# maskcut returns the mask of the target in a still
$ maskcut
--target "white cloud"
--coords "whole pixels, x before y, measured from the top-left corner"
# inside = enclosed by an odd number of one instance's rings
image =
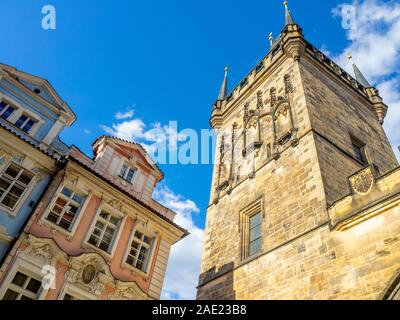
[[[346,35],[349,42],[348,46],[334,60],[352,74],[351,66],[347,58],[348,53],[352,53],[354,60],[367,79],[378,88],[385,102],[389,107],[389,111],[384,126],[390,141],[397,154],[399,155],[397,146],[400,144],[400,134],[398,126],[400,122],[400,87],[396,84],[400,78],[398,72],[400,65],[400,3],[396,1],[368,0],[348,2],[340,5],[333,10],[333,14],[337,16],[341,12],[341,8],[348,3],[356,7],[356,28],[347,30]]]
[[[189,231],[190,235],[173,246],[171,252],[165,279],[163,292],[161,298],[166,300],[175,299],[188,300],[196,298],[196,288],[198,281],[203,240],[204,236],[204,231],[196,226],[193,220],[194,214],[199,214],[199,209],[193,201],[186,199],[182,196],[176,194],[164,184],[157,188],[154,194],[154,198],[177,213],[175,222]]]
[[[88,129],[84,129],[84,131],[83,131],[85,134],[90,135],[92,132]]]
[[[132,108],[128,108],[126,111],[122,112],[118,112],[115,114],[115,118],[118,120],[123,120],[132,118],[134,115],[134,109]]]

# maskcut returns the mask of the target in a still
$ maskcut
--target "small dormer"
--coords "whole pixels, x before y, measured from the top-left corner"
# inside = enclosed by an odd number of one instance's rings
[[[60,141],[59,136],[62,129],[70,125],[75,121],[76,117],[70,107],[63,101],[55,90],[47,80],[18,70],[8,65],[0,64],[0,125],[18,134],[25,139],[47,151],[62,155],[68,154],[68,147]]]
[[[93,145],[94,158],[96,170],[102,172],[116,183],[127,191],[135,193],[137,197],[145,202],[150,201],[156,184],[163,179],[163,174],[141,145],[136,143],[127,141],[117,138],[104,136],[97,139]]]

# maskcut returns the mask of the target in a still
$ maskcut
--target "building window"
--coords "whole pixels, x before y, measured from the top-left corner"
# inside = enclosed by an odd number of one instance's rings
[[[245,260],[253,256],[262,251],[262,240],[263,236],[262,231],[263,220],[262,205],[262,199],[259,199],[247,208],[241,211],[240,216],[240,220],[241,246],[241,259]]]
[[[352,142],[352,146],[355,158],[361,163],[361,164],[366,165],[368,164],[368,160],[366,152],[366,146],[364,143],[357,139],[353,137],[351,137]]]
[[[5,206],[11,209],[14,209],[17,203],[21,198],[28,186],[31,182],[34,176],[26,170],[18,166],[13,163],[12,162],[2,174],[0,178],[0,203]]]
[[[32,119],[28,116],[24,114],[19,117],[19,119],[15,122],[15,126],[23,131],[27,133],[29,133],[29,132],[36,122],[36,121]]]
[[[75,300],[77,301],[81,299],[75,297],[74,296],[69,294],[65,294],[63,300],[67,301],[71,301]]]
[[[249,222],[249,256],[252,256],[257,253],[261,251],[262,237],[262,217],[261,213],[258,213],[250,217]]]
[[[245,78],[240,84],[240,88],[242,89],[246,87],[248,84],[248,78]]]
[[[114,242],[121,224],[122,218],[118,217],[117,216],[104,211],[102,211],[99,216],[97,220],[93,231],[89,239],[89,243],[93,245],[106,252],[110,253]]]
[[[132,183],[134,177],[137,170],[136,169],[129,166],[125,164],[124,164],[121,169],[119,176],[123,179],[131,183]]]
[[[39,292],[41,288],[41,282],[39,280],[24,274],[20,272],[17,272],[12,281],[9,285],[2,299],[3,300],[37,300]]]
[[[3,101],[0,101],[0,117],[6,120],[7,120],[16,109],[16,108],[8,104]]]
[[[264,68],[264,64],[262,61],[261,63],[257,65],[256,69],[256,73],[257,73],[261,72]]]
[[[72,228],[78,214],[79,210],[83,203],[85,198],[84,196],[69,189],[64,187],[60,193],[53,207],[50,212],[46,218],[47,220],[68,231]]]
[[[133,239],[131,245],[130,251],[127,258],[126,263],[144,272],[146,272],[150,257],[153,241],[154,240],[139,231],[135,231]]]

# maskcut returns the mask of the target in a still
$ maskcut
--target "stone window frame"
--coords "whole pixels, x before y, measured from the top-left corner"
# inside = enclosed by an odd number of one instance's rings
[[[42,126],[45,122],[44,119],[37,114],[29,110],[13,99],[7,96],[0,94],[0,100],[16,109],[14,111],[6,120],[2,119],[7,122],[11,125],[17,130],[32,137],[34,137],[36,133]],[[19,128],[14,125],[23,114],[36,122],[35,123],[28,132],[26,132]]]
[[[2,282],[0,286],[0,300],[3,298],[10,284],[13,280],[16,274],[20,272],[30,277],[37,279],[41,279],[43,282],[44,275],[42,271],[45,265],[39,264],[34,261],[31,261],[30,258],[31,257],[19,256],[14,263],[11,268]],[[36,300],[44,300],[49,290],[42,286],[37,295]]]
[[[371,161],[368,150],[367,144],[353,134],[349,132],[352,150],[352,154],[354,158],[355,159],[361,164],[365,166],[366,166],[371,163]],[[358,148],[360,152],[363,159],[362,160],[358,159],[355,155],[355,153],[354,148]]]
[[[50,202],[44,211],[40,219],[39,223],[48,226],[49,228],[54,229],[58,232],[65,235],[69,237],[73,237],[77,229],[91,199],[93,194],[92,192],[86,192],[68,182],[65,182],[60,184],[53,196]],[[61,193],[64,188],[66,188],[76,193],[82,194],[85,198],[78,211],[69,229],[69,231],[48,220],[47,218],[49,215]]]
[[[11,158],[6,155],[4,163],[0,165],[0,177],[2,177],[11,164],[12,164],[26,171],[32,175],[32,178],[30,182],[26,187],[15,205],[13,209],[0,203],[0,209],[8,214],[12,217],[16,217],[22,207],[33,190],[35,186],[39,179],[38,175],[32,172],[32,170],[27,169],[21,164],[23,163],[18,163]]]
[[[103,199],[97,209],[97,211],[94,217],[83,242],[83,246],[89,248],[93,249],[101,255],[106,257],[108,259],[112,259],[118,246],[127,218],[127,215],[121,212],[105,202]],[[95,228],[97,222],[98,222],[100,215],[104,211],[110,214],[121,218],[121,221],[114,238],[109,251],[108,252],[90,243],[89,241]]]
[[[241,261],[244,261],[253,257],[263,252],[264,240],[263,242],[264,234],[265,211],[264,208],[264,197],[260,197],[249,205],[242,209],[239,213],[239,221],[240,245],[240,253]],[[250,218],[257,214],[261,214],[261,247],[260,251],[251,255],[249,254],[250,238]]]
[[[159,241],[157,233],[150,228],[146,228],[142,227],[136,222],[133,228],[129,238],[123,258],[123,265],[124,267],[136,272],[147,278],[149,275],[150,268],[154,260],[158,241]],[[130,253],[132,242],[136,239],[135,236],[136,232],[139,232],[148,237],[152,240],[149,250],[150,250],[147,259],[146,263],[145,270],[142,270],[126,262]]]

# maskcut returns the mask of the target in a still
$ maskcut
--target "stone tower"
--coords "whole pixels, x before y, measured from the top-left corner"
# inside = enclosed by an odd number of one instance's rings
[[[198,299],[377,299],[398,298],[400,261],[400,168],[382,126],[387,110],[377,90],[369,84],[358,68],[354,65],[355,79],[305,39],[301,27],[295,23],[285,1],[286,14],[284,29],[275,41],[271,39],[271,49],[264,59],[228,94],[226,73],[217,101],[213,107],[210,123],[220,134],[207,215],[206,232],[198,291]]]

